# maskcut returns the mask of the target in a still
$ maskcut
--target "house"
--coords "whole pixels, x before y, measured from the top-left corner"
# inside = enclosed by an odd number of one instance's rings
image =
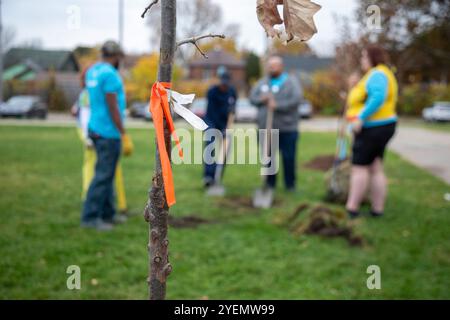
[[[208,59],[201,57],[190,62],[188,66],[189,72],[188,79],[194,80],[209,81],[216,77],[218,68],[221,67],[226,67],[231,77],[232,84],[237,88],[243,88],[245,85],[246,74],[245,67],[245,61],[238,59],[231,54],[219,49],[214,49],[214,50],[207,52]]]
[[[61,50],[46,50],[30,48],[11,48],[6,54],[4,60],[4,68],[6,69],[14,65],[23,63],[27,61],[31,61],[45,71],[54,70],[57,72],[78,72],[79,68],[78,63],[74,55],[71,51]]]
[[[309,82],[314,72],[331,68],[334,62],[334,58],[322,58],[311,54],[312,55],[281,55],[283,59],[286,71],[297,76],[300,80],[305,82]]]
[[[5,54],[4,61],[3,80],[17,80],[36,84],[30,87],[37,88],[39,83],[49,80],[51,75],[53,75],[58,88],[62,90],[68,103],[71,104],[77,99],[80,89],[79,78],[78,74],[80,69],[76,58],[72,51],[62,50],[46,50],[31,48],[12,48]]]

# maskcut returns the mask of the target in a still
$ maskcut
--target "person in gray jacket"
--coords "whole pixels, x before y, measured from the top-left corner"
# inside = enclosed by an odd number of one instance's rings
[[[273,56],[268,59],[267,65],[268,75],[259,81],[251,91],[250,96],[250,102],[258,108],[258,123],[259,129],[265,129],[268,110],[273,110],[273,120],[272,129],[279,129],[279,147],[283,162],[285,187],[289,191],[295,191],[296,183],[296,147],[299,136],[298,129],[298,106],[303,98],[302,89],[297,79],[284,71],[283,59],[278,56]],[[267,187],[275,188],[276,184],[276,174],[267,176]]]

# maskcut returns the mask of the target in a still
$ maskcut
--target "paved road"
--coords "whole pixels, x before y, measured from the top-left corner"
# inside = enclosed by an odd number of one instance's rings
[[[427,170],[444,181],[450,184],[450,133],[427,130],[428,129],[417,128],[401,126],[393,140],[390,146],[390,148],[412,163]]]
[[[395,137],[390,145],[390,149],[394,151],[410,162],[429,171],[429,172],[450,184],[450,133],[441,132],[401,125]],[[50,114],[47,120],[2,119],[0,119],[0,125],[22,125],[55,126],[74,126],[75,122],[73,118],[66,114]],[[328,131],[335,132],[337,127],[337,122],[336,118],[323,118],[317,117],[310,120],[301,121],[300,127],[302,131],[310,131],[319,132]],[[153,123],[134,119],[127,120],[127,127],[136,128],[150,128]],[[185,121],[179,121],[176,126],[181,127],[185,126]],[[238,127],[250,127],[253,125],[245,124],[239,124]]]

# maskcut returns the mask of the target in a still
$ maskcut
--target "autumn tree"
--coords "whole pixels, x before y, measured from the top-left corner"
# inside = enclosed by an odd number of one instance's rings
[[[284,43],[281,39],[277,38],[276,38],[272,41],[271,48],[272,53],[276,54],[287,55],[310,55],[314,54],[313,50],[310,47],[306,42],[291,42],[287,44]]]
[[[242,54],[239,50],[236,43],[235,39],[226,37],[228,38],[226,39],[212,39],[208,41],[206,41],[200,45],[199,46],[202,52],[206,52],[211,51],[215,49],[220,49],[227,52],[231,54],[237,58],[241,58]],[[197,57],[201,56],[201,52],[195,51],[193,57]]]
[[[154,82],[157,81],[157,75],[159,58],[159,54],[153,52],[152,54],[143,56],[137,60],[136,65],[131,69],[129,74],[126,79],[126,84],[127,98],[132,101],[148,101],[150,97],[150,89]],[[178,66],[174,65],[173,78],[173,82],[175,82],[181,78],[182,71]]]
[[[222,26],[222,11],[220,7],[211,0],[178,0],[178,12],[183,13],[183,19],[178,20],[177,32],[181,38],[186,38],[210,32]],[[159,24],[161,17],[160,3],[158,2],[150,12],[146,15],[147,23],[150,29],[151,35],[151,42],[153,48],[159,45],[161,34],[161,28]]]
[[[261,68],[261,64],[259,56],[253,52],[249,52],[246,56],[245,60],[246,70],[246,80],[247,84],[252,85],[256,80],[260,78],[262,72]]]
[[[81,70],[91,65],[97,61],[99,56],[100,56],[100,45],[93,47],[78,47],[74,50],[74,54],[80,66]]]
[[[376,2],[380,15],[380,30],[367,28],[367,21],[370,16],[367,12],[368,7],[374,4],[372,0],[360,0],[357,15],[361,28],[361,39],[366,39],[383,45],[389,52],[392,63],[397,69],[397,75],[403,83],[412,80],[439,80],[448,76],[450,67],[449,63],[450,49],[449,41],[450,31],[450,0],[412,0],[406,1],[402,0],[382,1]]]
[[[237,58],[242,58],[242,51],[238,47],[237,43],[240,33],[240,26],[232,23],[227,25],[223,27],[225,36],[226,34],[226,39],[222,39],[214,38],[205,40],[199,47],[202,52],[206,52],[210,51],[214,49],[219,49],[231,54]],[[194,57],[198,57],[199,52],[198,50],[194,52]]]

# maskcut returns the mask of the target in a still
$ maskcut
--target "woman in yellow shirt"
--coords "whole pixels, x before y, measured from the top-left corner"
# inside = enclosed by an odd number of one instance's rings
[[[387,189],[387,183],[383,167],[383,159],[386,147],[395,132],[397,119],[396,108],[398,93],[398,87],[396,79],[391,70],[386,66],[387,58],[383,49],[376,46],[371,46],[362,51],[361,66],[366,74],[349,93],[348,100],[349,107],[346,115],[351,124],[354,134],[354,140],[352,150],[352,166],[349,195],[346,207],[349,214],[353,218],[359,216],[360,205],[369,186],[370,186],[371,216],[378,217],[383,215]]]

